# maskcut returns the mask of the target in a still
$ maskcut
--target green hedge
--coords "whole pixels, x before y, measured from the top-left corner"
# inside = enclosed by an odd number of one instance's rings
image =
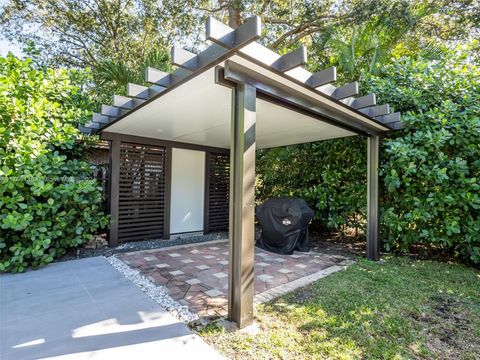
[[[379,93],[382,99],[401,111],[408,130],[396,137],[385,141],[384,147],[385,157],[382,172],[386,189],[384,198],[383,221],[383,236],[386,250],[393,249],[407,250],[413,244],[434,245],[469,258],[473,262],[480,263],[480,69],[470,61],[468,47],[450,53],[446,53],[443,61],[424,61],[403,59],[383,69],[383,77],[371,77],[368,81],[371,90]]]
[[[272,196],[296,196],[304,198],[315,211],[315,219],[325,228],[341,229],[345,226],[357,228],[362,227],[364,214],[366,209],[366,139],[362,137],[350,137],[342,139],[331,140],[259,151],[257,158],[257,171],[260,180],[257,189],[257,199],[262,201]]]
[[[445,51],[443,61],[401,58],[384,67],[377,76],[367,76],[362,82],[362,89],[375,92],[382,103],[390,103],[396,111],[401,111],[407,129],[396,133],[383,141],[382,167],[381,171],[384,187],[382,198],[382,237],[385,249],[407,251],[411,245],[419,244],[438,247],[480,264],[480,69],[472,62],[468,48],[460,48],[453,51]],[[303,196],[317,211],[317,216],[327,227],[338,228],[342,225],[358,227],[364,225],[366,205],[366,144],[364,139],[356,137],[264,151],[259,155],[258,165],[260,177],[259,198],[287,194]]]
[[[93,168],[81,159],[82,147],[77,141],[78,131],[75,123],[87,114],[90,103],[77,87],[85,81],[84,73],[76,71],[37,69],[30,60],[20,60],[11,55],[0,59],[0,271],[23,271],[29,266],[36,267],[53,261],[55,257],[65,254],[66,249],[80,245],[89,240],[98,229],[106,225],[106,217],[100,210],[101,192],[96,181],[91,178]]]

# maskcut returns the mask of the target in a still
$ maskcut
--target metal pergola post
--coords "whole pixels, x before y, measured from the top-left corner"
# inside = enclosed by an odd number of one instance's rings
[[[367,150],[368,154],[367,163],[367,259],[378,261],[379,257],[379,178],[379,174],[378,170],[379,166],[380,140],[380,136],[368,136],[368,141]]]
[[[255,196],[255,160],[256,94],[256,88],[250,85],[239,83],[233,90],[231,132],[230,163],[230,219],[229,226],[230,258],[228,310],[228,317],[230,321],[236,322],[240,329],[253,323],[254,269],[254,226]]]

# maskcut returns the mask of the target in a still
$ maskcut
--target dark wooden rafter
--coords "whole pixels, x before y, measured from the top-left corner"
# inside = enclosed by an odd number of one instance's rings
[[[261,34],[261,21],[259,16],[253,16],[245,21],[241,26],[236,29],[233,29],[212,17],[208,17],[206,25],[206,39],[214,42],[223,47],[230,49],[236,49],[249,44],[251,42],[260,38]]]
[[[327,84],[332,83],[336,81],[336,67],[331,67],[317,72],[313,74],[309,77],[305,83],[309,86],[313,88],[317,88]]]
[[[107,124],[109,121],[109,117],[98,113],[93,113],[92,117],[92,121],[95,122],[97,122],[103,124]]]
[[[169,87],[170,85],[170,74],[166,72],[150,67],[147,67],[145,71],[145,81],[152,84],[165,88]],[[161,88],[157,88],[158,90]]]
[[[307,61],[307,54],[306,47],[302,45],[302,46],[295,50],[284,55],[283,55],[272,64],[271,65],[273,68],[281,72],[285,72],[293,69],[297,67],[305,65]]]
[[[112,117],[118,117],[127,113],[128,113],[128,110],[116,106],[106,105],[102,105],[101,110],[101,114],[105,116]]]
[[[186,50],[181,48],[173,47],[171,50],[171,60],[172,64],[180,67],[190,71],[195,71],[198,67],[198,55]]]
[[[390,112],[390,108],[388,104],[383,104],[385,105],[381,105],[373,106],[361,109],[359,111],[371,117],[376,117],[388,114]]]
[[[249,56],[242,53],[242,49],[260,38],[262,26],[260,18],[256,16],[247,19],[239,28],[233,29],[212,17],[208,18],[206,24],[206,39],[213,43],[203,51],[197,54],[181,48],[174,47],[171,51],[171,63],[178,67],[170,73],[150,67],[145,70],[145,82],[151,84],[150,86],[127,84],[127,96],[114,95],[113,105],[102,105],[101,114],[94,114],[90,122],[79,128],[82,133],[93,134],[101,130],[112,122],[134,110],[145,102],[150,100],[168,89],[200,72],[204,69],[215,65],[222,59],[227,59],[229,55]],[[376,121],[390,129],[397,130],[403,128],[399,113],[390,113],[389,105],[376,105],[376,98],[374,93],[358,97],[359,87],[357,81],[337,87],[332,84],[337,80],[335,67],[328,68],[312,74],[302,67],[307,61],[307,51],[304,45],[288,53],[280,55],[255,42],[260,51],[253,56],[255,61],[265,64],[274,71],[301,82],[307,87],[330,97]]]
[[[334,98],[335,99],[339,100],[343,99],[357,95],[359,91],[357,82],[352,82],[339,87],[335,87],[335,86],[331,84],[327,84],[323,86],[316,88],[321,92]]]
[[[166,89],[165,87],[158,85],[153,85],[149,87],[144,86],[130,83],[128,84],[127,85],[127,94],[129,97],[136,98],[144,100],[146,100],[157,94],[158,94]]]
[[[354,97],[348,97],[344,99],[340,100],[344,103],[350,106],[355,109],[360,109],[365,108],[376,105],[376,98],[375,94],[370,94],[356,98]]]
[[[114,95],[113,104],[114,106],[125,109],[132,109],[146,101],[147,100],[141,99],[128,97],[126,96]]]

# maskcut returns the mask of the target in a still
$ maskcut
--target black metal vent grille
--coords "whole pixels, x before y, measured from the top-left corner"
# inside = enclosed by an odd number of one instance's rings
[[[229,220],[229,189],[230,159],[228,154],[214,153],[209,153],[208,164],[209,174],[209,206],[208,206],[209,222],[208,231],[221,231],[228,230]]]
[[[119,206],[118,231],[119,242],[135,241],[147,239],[157,239],[163,237],[165,200],[165,177],[166,149],[162,147],[140,145],[122,142],[120,152]]]

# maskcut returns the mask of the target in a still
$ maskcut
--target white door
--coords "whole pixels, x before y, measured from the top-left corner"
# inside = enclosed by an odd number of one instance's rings
[[[205,152],[173,148],[172,153],[171,196],[170,233],[172,234],[199,231],[203,231],[204,221],[204,193],[205,171]]]

